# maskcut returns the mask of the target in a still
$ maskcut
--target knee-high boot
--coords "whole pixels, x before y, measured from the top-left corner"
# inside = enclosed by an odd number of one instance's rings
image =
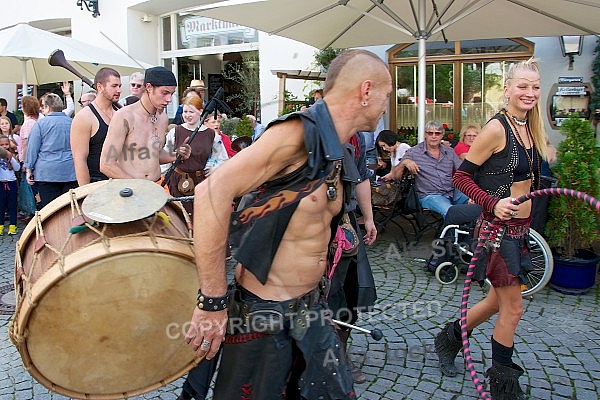
[[[485,372],[485,377],[489,378],[490,388],[490,393],[493,400],[524,400],[527,398],[520,386],[518,380],[521,375],[523,375],[524,371],[521,367],[514,363],[510,366],[506,366],[493,361],[492,362],[492,367]]]
[[[455,359],[462,347],[461,341],[457,339],[454,333],[454,322],[448,322],[436,337],[434,342],[435,346],[435,350],[439,360],[439,367],[442,374],[451,377],[458,375],[458,370],[455,365]]]
[[[366,376],[359,367],[354,364],[348,351],[348,340],[350,335],[351,329],[338,329],[338,333],[342,344],[343,351],[346,356],[347,362],[351,372],[353,381],[355,383],[362,383],[366,382]]]

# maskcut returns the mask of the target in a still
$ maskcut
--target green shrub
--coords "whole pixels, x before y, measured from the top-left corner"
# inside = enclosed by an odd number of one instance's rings
[[[564,121],[561,127],[561,132],[567,137],[558,145],[557,164],[551,169],[558,180],[558,187],[574,189],[598,198],[600,194],[600,178],[598,174],[598,169],[600,165],[598,150],[595,146],[594,134],[589,121],[580,119],[577,115],[571,115],[569,119]],[[578,249],[589,249],[599,235],[598,229],[600,217],[596,211],[583,201],[564,196],[550,198],[548,213],[548,220],[545,229],[549,245],[558,251],[562,256],[572,258]]]
[[[243,117],[236,126],[234,130],[234,134],[238,137],[247,136],[252,136],[254,132],[254,129],[251,121],[247,117]]]
[[[236,127],[240,121],[240,119],[236,117],[232,117],[234,118],[229,118],[222,121],[220,126],[221,132],[225,133],[227,136],[231,137],[234,133]]]

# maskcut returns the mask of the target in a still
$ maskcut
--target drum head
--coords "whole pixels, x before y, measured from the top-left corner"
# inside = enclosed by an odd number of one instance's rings
[[[146,251],[132,251],[85,263],[73,272],[66,268],[68,274],[51,287],[43,281],[57,279],[48,272],[34,287],[32,299],[36,305],[30,313],[28,325],[27,347],[29,370],[38,380],[59,393],[78,398],[124,398],[154,390],[179,377],[197,363],[194,352],[184,339],[193,310],[197,285],[196,269],[193,260],[162,252]]]
[[[92,220],[104,223],[123,223],[137,220],[145,218],[153,214],[166,204],[169,196],[165,190],[159,185],[151,181],[140,179],[111,179],[106,183],[91,191],[82,203],[82,210],[85,215]]]

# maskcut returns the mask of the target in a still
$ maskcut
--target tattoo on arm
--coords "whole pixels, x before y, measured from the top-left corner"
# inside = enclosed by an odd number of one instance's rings
[[[125,130],[125,134],[126,138],[128,136],[130,132],[129,123],[127,119],[125,117],[123,120],[123,129]]]

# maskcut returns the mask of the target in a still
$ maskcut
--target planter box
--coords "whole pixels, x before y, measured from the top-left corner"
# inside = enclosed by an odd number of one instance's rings
[[[562,293],[579,295],[587,293],[595,284],[598,264],[600,261],[600,257],[592,252],[585,250],[580,250],[576,255],[579,259],[572,259],[554,256],[554,268],[549,285],[554,289]]]

